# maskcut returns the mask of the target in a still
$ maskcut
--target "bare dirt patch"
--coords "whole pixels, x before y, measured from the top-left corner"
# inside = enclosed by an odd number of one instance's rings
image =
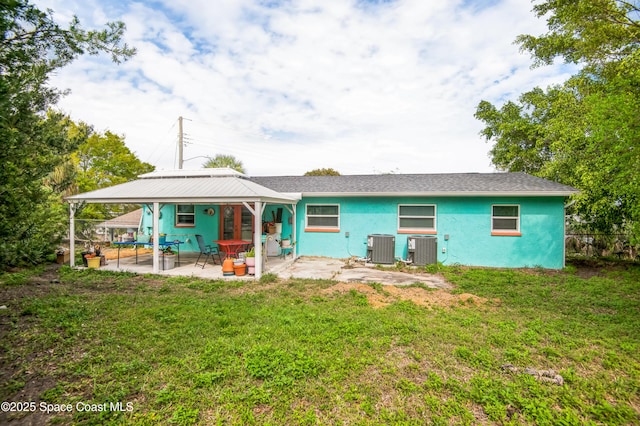
[[[398,301],[410,301],[420,306],[433,307],[467,307],[484,305],[490,302],[492,306],[499,304],[501,300],[483,298],[469,293],[453,294],[447,290],[437,289],[426,289],[419,287],[384,286],[379,290],[370,285],[359,283],[340,283],[323,290],[322,293],[337,293],[344,294],[354,290],[365,295],[370,305],[375,308],[381,308]]]
[[[567,261],[568,264],[576,268],[576,274],[578,277],[588,279],[594,277],[605,277],[614,272],[624,272],[630,268],[637,267],[638,262],[621,260],[610,260],[597,258],[595,259],[588,259],[574,258]]]

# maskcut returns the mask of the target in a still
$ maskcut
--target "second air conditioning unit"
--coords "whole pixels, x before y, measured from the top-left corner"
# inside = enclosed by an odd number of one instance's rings
[[[433,236],[409,236],[407,240],[407,260],[417,266],[424,266],[428,264],[433,264],[437,263],[437,237]]]

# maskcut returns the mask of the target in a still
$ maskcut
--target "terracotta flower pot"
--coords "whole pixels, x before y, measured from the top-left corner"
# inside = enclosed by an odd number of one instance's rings
[[[246,264],[242,263],[244,264],[236,264],[233,266],[234,272],[236,276],[242,276],[246,274]]]

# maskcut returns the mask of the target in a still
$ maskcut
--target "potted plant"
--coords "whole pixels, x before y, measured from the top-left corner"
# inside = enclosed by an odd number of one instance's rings
[[[248,268],[248,274],[255,274],[255,247],[253,247],[248,251],[246,252],[245,259],[246,264]]]
[[[94,249],[95,256],[99,258],[100,260],[100,266],[102,266],[106,265],[106,259],[104,255],[102,254],[100,245],[96,245],[95,244]]]
[[[96,257],[96,253],[92,252],[84,255],[84,257],[87,261],[87,267],[90,268],[99,268],[101,259],[100,257]]]
[[[161,249],[162,252],[163,270],[172,269],[175,267],[175,254],[172,249],[170,245]]]

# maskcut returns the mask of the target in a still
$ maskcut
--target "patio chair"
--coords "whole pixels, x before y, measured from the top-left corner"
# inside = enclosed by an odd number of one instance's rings
[[[202,256],[205,256],[203,264],[201,264],[203,269],[206,264],[210,256],[214,264],[216,255],[220,264],[222,263],[220,255],[218,248],[210,245],[205,245],[204,238],[200,235],[196,235],[197,242],[199,247],[200,253],[196,262],[194,266],[200,266],[199,261]]]

